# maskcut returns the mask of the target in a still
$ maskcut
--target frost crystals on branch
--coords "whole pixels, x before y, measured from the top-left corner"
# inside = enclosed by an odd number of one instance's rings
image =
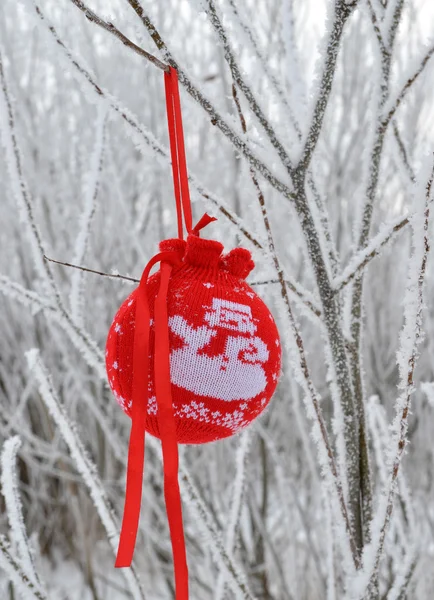
[[[4,444],[1,456],[1,488],[5,500],[6,512],[10,527],[10,539],[17,553],[17,558],[13,559],[6,541],[3,535],[0,541],[0,564],[9,575],[24,598],[46,598],[45,593],[35,569],[32,552],[25,528],[22,510],[22,505],[17,483],[16,464],[17,454],[22,444],[18,435],[8,439]]]
[[[380,563],[383,554],[386,537],[393,510],[398,477],[402,460],[408,440],[407,436],[411,402],[411,397],[415,390],[414,376],[418,355],[418,349],[422,336],[422,313],[424,305],[423,294],[425,275],[430,245],[428,237],[429,233],[430,202],[434,171],[434,165],[424,189],[417,189],[415,195],[416,209],[411,221],[413,236],[413,251],[408,269],[408,282],[404,302],[404,323],[400,338],[400,348],[397,358],[400,376],[400,387],[402,391],[396,402],[396,415],[392,425],[392,445],[388,458],[391,470],[387,484],[381,498],[381,504],[374,521],[374,526],[372,547],[368,546],[365,552],[365,577],[369,578],[366,584],[366,598],[370,597],[377,580]]]
[[[37,381],[40,394],[51,416],[55,422],[69,450],[78,470],[84,481],[106,532],[108,540],[114,553],[117,551],[119,536],[119,527],[117,523],[102,483],[97,473],[96,467],[89,457],[81,441],[75,426],[71,421],[55,392],[51,379],[37,349],[32,349],[26,353],[27,362]],[[121,569],[132,595],[135,600],[144,600],[144,595],[138,577],[132,568]]]

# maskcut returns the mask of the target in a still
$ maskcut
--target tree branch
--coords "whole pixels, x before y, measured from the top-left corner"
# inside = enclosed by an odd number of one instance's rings
[[[420,64],[418,69],[409,77],[393,102],[391,107],[383,114],[381,124],[382,128],[386,128],[404,99],[407,93],[423,72],[434,53],[434,46],[433,44],[425,55]]]
[[[126,108],[122,107],[118,101],[110,94],[97,84],[90,72],[80,64],[60,38],[54,26],[50,24],[35,0],[34,1],[35,10],[37,14],[68,58],[82,78],[86,80],[96,94],[107,102],[110,107],[131,127],[134,132],[144,139],[145,143],[158,155],[169,161],[169,155],[166,149],[160,145],[158,141],[144,128]],[[189,180],[198,193],[203,197],[211,202],[224,216],[228,218],[253,245],[259,249],[262,249],[262,245],[245,227],[242,223],[241,219],[235,215],[214,196],[210,193],[198,182],[194,176],[190,174]]]
[[[106,21],[99,16],[89,8],[80,0],[70,0],[78,9],[82,11],[88,20],[93,23],[112,34],[122,42],[126,46],[142,57],[146,59],[160,69],[166,72],[170,72],[170,67],[142,48],[137,45],[124,35],[120,30],[116,28],[114,24]]]
[[[406,217],[402,219],[390,229],[386,227],[370,242],[368,246],[352,259],[348,266],[341,275],[334,280],[333,285],[336,292],[339,292],[347,285],[376,257],[381,253],[381,249],[400,231],[409,224],[409,218]]]
[[[271,124],[264,114],[250,87],[242,76],[237,62],[217,10],[214,0],[206,0],[206,12],[214,29],[218,36],[223,48],[225,58],[230,69],[233,79],[247,100],[251,110],[255,114],[282,162],[288,171],[291,172],[292,168],[290,159],[288,153],[279,140]]]
[[[255,172],[251,168],[250,175],[257,194],[258,201],[260,206],[264,224],[267,233],[268,247],[278,278],[281,290],[281,294],[289,321],[290,329],[296,344],[299,356],[299,366],[304,382],[304,388],[311,401],[321,438],[324,451],[328,458],[327,466],[332,476],[332,482],[336,492],[352,555],[353,560],[356,567],[360,566],[357,544],[354,538],[353,529],[345,500],[341,478],[337,468],[332,447],[329,440],[327,429],[322,412],[317,391],[311,377],[308,365],[303,341],[296,323],[292,310],[282,268],[276,251],[264,196],[257,180]],[[232,92],[243,131],[247,133],[246,123],[238,97],[235,82],[232,86]]]
[[[424,303],[423,292],[428,255],[430,250],[429,235],[429,227],[431,190],[434,178],[434,164],[429,179],[426,185],[425,204],[422,215],[415,214],[414,220],[422,216],[422,233],[415,223],[414,227],[414,249],[413,256],[418,257],[419,253],[418,245],[422,243],[421,261],[415,272],[416,264],[410,266],[409,283],[406,295],[406,307],[415,304],[415,310],[411,308],[405,316],[405,320],[401,335],[401,350],[402,356],[399,363],[400,369],[402,393],[397,403],[397,413],[394,424],[398,428],[396,442],[397,442],[387,494],[384,519],[380,532],[375,558],[374,565],[367,590],[368,594],[373,584],[377,579],[379,567],[383,552],[386,535],[393,511],[396,486],[402,460],[408,441],[407,436],[411,402],[411,397],[414,391],[414,376],[418,355],[418,347],[420,343],[422,334],[422,314]],[[408,346],[408,356],[404,355]],[[420,240],[421,232],[424,238]]]
[[[348,5],[342,0],[336,0],[335,5],[335,15],[329,40],[327,46],[325,63],[319,87],[318,97],[313,111],[313,115],[310,127],[296,170],[306,172],[311,162],[312,156],[318,141],[331,92],[336,68],[337,59],[339,52],[341,39],[346,22],[352,11],[353,7]]]

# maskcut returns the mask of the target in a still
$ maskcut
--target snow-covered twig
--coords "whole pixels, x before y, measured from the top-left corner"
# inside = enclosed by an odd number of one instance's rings
[[[395,139],[398,146],[400,155],[411,182],[414,183],[415,181],[415,176],[414,171],[410,163],[407,150],[401,135],[395,118],[392,122],[392,125]]]
[[[203,0],[204,4],[205,10],[222,46],[225,58],[230,69],[234,81],[245,97],[253,114],[256,116],[272,145],[286,169],[292,171],[291,161],[287,151],[279,139],[272,125],[269,120],[265,115],[259,103],[252,90],[242,75],[233,51],[229,42],[227,33],[224,28],[217,8],[214,0]]]
[[[111,22],[107,22],[99,16],[82,2],[81,0],[71,0],[74,5],[82,11],[87,19],[105,30],[111,33],[123,43],[126,46],[142,57],[148,60],[158,68],[164,71],[169,71],[169,66],[165,64],[156,57],[137,45],[128,38]]]
[[[98,116],[96,124],[95,141],[95,146],[90,160],[89,171],[84,192],[84,196],[83,209],[79,220],[80,226],[75,244],[74,256],[73,263],[80,264],[83,260],[87,250],[92,222],[96,209],[96,202],[101,182],[104,152],[106,123],[106,106],[100,105],[98,108]],[[82,270],[77,270],[74,274],[71,280],[71,293],[70,293],[72,317],[78,324],[82,324],[83,286],[83,281]]]
[[[268,248],[281,288],[281,295],[289,322],[289,329],[297,350],[297,357],[294,365],[300,384],[306,395],[307,412],[317,430],[318,454],[324,476],[329,480],[336,492],[343,522],[346,530],[354,564],[359,567],[358,549],[354,536],[353,527],[344,496],[344,487],[342,483],[342,473],[338,472],[332,447],[330,442],[317,391],[310,375],[304,344],[298,327],[294,317],[285,281],[284,272],[275,248],[274,239],[270,224],[264,195],[257,179],[255,171],[251,169],[250,174],[252,182],[255,188],[267,236]],[[232,85],[232,93],[243,131],[247,132],[246,123],[239,100],[235,84]]]
[[[230,512],[225,534],[225,547],[228,554],[232,555],[234,549],[236,534],[241,512],[246,480],[245,476],[247,459],[252,439],[252,431],[246,431],[241,436],[235,459],[235,473],[232,496],[230,504]],[[222,600],[225,588],[225,573],[221,573],[217,581],[215,600]]]
[[[227,0],[230,6],[234,15],[236,18],[241,29],[242,29],[250,43],[253,50],[259,61],[264,72],[271,83],[275,91],[277,96],[284,107],[296,132],[298,137],[301,138],[302,132],[287,97],[287,92],[283,87],[281,82],[272,70],[260,47],[258,39],[252,29],[248,24],[248,20],[241,15],[241,7],[233,0]]]
[[[41,234],[35,220],[33,205],[23,171],[22,158],[15,131],[15,117],[6,79],[6,75],[3,64],[3,52],[0,45],[0,131],[6,151],[6,163],[8,167],[13,191],[20,213],[20,217],[25,225],[27,236],[32,252],[34,262],[38,273],[44,281],[48,283],[49,288],[55,299],[58,306],[62,306],[60,295],[52,275],[49,265],[43,260],[44,248]]]
[[[380,255],[382,249],[392,238],[395,239],[395,234],[402,230],[409,222],[409,217],[400,217],[393,223],[383,225],[378,233],[365,248],[358,252],[351,260],[343,272],[333,282],[334,289],[338,292],[342,290],[347,285],[376,257]]]
[[[140,4],[137,0],[127,0],[138,15],[167,62],[177,70],[180,83],[184,85],[189,94],[207,111],[213,124],[217,126],[228,139],[233,143],[236,148],[275,188],[288,197],[292,196],[290,187],[278,179],[264,162],[259,159],[246,143],[242,140],[225,120],[220,115],[212,104],[193,83],[186,73],[180,67],[170,53],[166,45],[159,35],[158,31],[144,12]],[[39,15],[46,20],[40,8],[34,0]],[[105,22],[95,13],[93,13],[98,21]],[[115,34],[109,26],[106,30],[111,33]],[[50,30],[55,29],[51,25]],[[99,25],[97,21],[92,21]]]
[[[12,183],[15,193],[17,203],[26,226],[29,242],[32,248],[34,260],[38,270],[44,281],[48,283],[49,289],[54,298],[56,309],[53,313],[57,319],[70,334],[72,338],[86,354],[91,356],[90,348],[95,345],[87,334],[73,320],[66,310],[48,263],[44,259],[45,253],[41,235],[34,217],[32,203],[23,174],[21,154],[19,149],[15,132],[15,123],[13,110],[8,91],[2,60],[2,53],[0,47],[0,121],[4,120],[3,137],[6,148]],[[29,295],[26,299],[28,302]]]
[[[345,25],[354,7],[355,6],[347,4],[342,0],[335,0],[335,13],[331,31],[327,45],[325,62],[320,82],[318,86],[319,93],[315,103],[308,133],[304,143],[300,158],[295,168],[296,171],[306,173],[310,164],[311,160],[321,132],[324,117],[330,96],[335,73],[340,44]]]
[[[55,392],[51,378],[40,356],[39,350],[33,349],[26,353],[27,362],[37,381],[40,394],[51,416],[55,422],[69,450],[79,472],[90,493],[92,500],[106,532],[108,540],[113,551],[117,551],[119,536],[119,528],[118,524],[95,466],[89,457],[82,443],[75,426],[71,421]],[[144,595],[138,578],[133,569],[129,568],[122,571],[133,597],[138,600],[144,600]]]
[[[12,299],[17,300],[23,305],[31,309],[33,316],[42,310],[49,311],[55,311],[55,306],[34,291],[26,289],[18,283],[13,281],[5,275],[0,275],[0,292]]]
[[[15,558],[11,555],[10,547],[5,537],[0,534],[0,567],[9,577],[16,587],[23,600],[48,600],[48,598],[29,578]]]
[[[20,563],[23,569],[30,581],[41,593],[45,593],[43,589],[35,568],[32,553],[24,524],[21,499],[18,489],[16,470],[16,460],[17,454],[21,446],[21,441],[19,436],[15,436],[5,441],[1,456],[1,485],[2,491],[5,501],[6,512],[10,527],[10,532],[9,536],[16,548]]]
[[[192,512],[206,537],[211,551],[216,561],[221,567],[227,578],[228,584],[234,593],[236,598],[244,600],[254,600],[254,596],[249,588],[244,575],[241,570],[232,557],[227,551],[221,536],[216,529],[208,511],[191,480],[187,470],[183,467],[180,479],[181,489],[184,488],[183,498],[185,498],[189,507]]]
[[[418,67],[414,72],[407,80],[399,92],[393,100],[389,102],[389,106],[385,106],[381,124],[381,125],[385,130],[393,117],[410,89],[424,71],[434,53],[434,46],[433,44],[425,54]]]
[[[393,510],[397,481],[403,456],[408,442],[407,435],[411,401],[411,397],[415,389],[414,374],[418,356],[418,348],[422,334],[422,328],[423,292],[427,261],[430,248],[429,239],[429,224],[431,191],[434,175],[434,166],[426,185],[425,195],[419,189],[419,195],[425,200],[422,207],[418,208],[411,219],[411,224],[413,231],[413,252],[409,266],[408,283],[404,303],[404,323],[400,338],[401,348],[398,354],[401,393],[396,404],[396,416],[392,424],[394,434],[392,439],[395,449],[391,451],[390,461],[392,468],[387,488],[377,520],[380,526],[376,539],[374,559],[367,589],[368,593],[377,578],[379,566],[383,553],[386,536]]]
[[[48,20],[36,1],[32,0],[38,16],[53,37],[57,45],[62,49],[68,60],[74,67],[79,76],[80,81],[86,81],[89,86],[99,97],[107,102],[108,106],[122,118],[131,128],[134,133],[150,147],[154,153],[169,162],[169,153],[143,125],[139,123],[132,113],[126,108],[113,96],[98,84],[93,76],[70,51],[61,39],[55,28]],[[213,194],[207,191],[190,171],[189,180],[197,193],[214,205],[256,248],[262,249],[262,244],[248,229],[241,219],[227,206]],[[290,189],[284,184],[279,182],[270,174],[271,180],[280,190],[290,195]],[[261,170],[262,162],[255,158],[257,166]],[[218,114],[215,118],[221,118]],[[181,73],[179,73],[181,82]]]

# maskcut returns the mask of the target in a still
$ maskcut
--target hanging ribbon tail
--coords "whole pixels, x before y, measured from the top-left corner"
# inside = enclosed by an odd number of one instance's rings
[[[149,346],[150,318],[149,303],[147,295],[147,283],[151,269],[156,263],[165,260],[176,263],[180,261],[179,256],[174,257],[172,252],[162,252],[153,257],[148,263],[143,272],[136,296],[135,325],[134,332],[132,400],[131,413],[132,422],[130,435],[124,511],[115,568],[129,567],[132,561],[137,535],[140,513],[142,494],[145,441],[145,427],[149,380],[149,358],[150,350]]]
[[[181,501],[178,478],[179,461],[176,428],[172,402],[170,371],[170,356],[167,305],[167,296],[169,280],[172,266],[162,262],[160,288],[155,303],[155,382],[159,431],[162,444],[164,476],[164,492],[172,545],[175,578],[176,600],[188,600],[188,572],[184,534]]]
[[[150,317],[146,286],[150,270],[156,261],[154,256],[145,268],[137,292],[136,301],[133,358],[133,375],[131,416],[132,422],[129,445],[126,490],[124,511],[118,550],[115,567],[119,568],[131,566],[138,530],[142,493],[144,460],[146,407],[148,394]]]

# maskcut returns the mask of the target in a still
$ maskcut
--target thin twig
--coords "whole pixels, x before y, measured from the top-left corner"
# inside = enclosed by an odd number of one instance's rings
[[[348,284],[376,257],[380,255],[382,248],[400,231],[409,224],[409,218],[407,216],[395,225],[388,235],[382,240],[380,244],[376,247],[359,262],[356,266],[352,268],[351,272],[347,274],[343,273],[340,277],[336,278],[334,285],[336,293],[340,292]]]
[[[111,33],[121,41],[126,46],[142,57],[148,60],[158,68],[166,72],[170,72],[170,67],[148,52],[134,43],[128,38],[112,23],[106,21],[89,8],[80,0],[70,0],[74,5],[83,12],[87,19],[98,26]]]
[[[351,295],[351,322],[350,329],[352,341],[349,345],[349,354],[351,362],[351,375],[355,402],[359,424],[359,443],[360,453],[359,457],[360,483],[364,542],[368,543],[371,538],[371,526],[373,511],[372,472],[370,464],[368,435],[365,412],[366,397],[362,375],[363,370],[362,363],[362,300],[363,294],[364,272],[362,268],[355,277]],[[363,209],[362,220],[358,243],[358,251],[361,252],[368,244],[374,205],[380,170],[380,166],[387,126],[382,120],[381,115],[389,94],[391,65],[394,43],[402,14],[403,0],[399,0],[394,6],[390,29],[387,33],[387,44],[383,39],[374,10],[370,2],[368,4],[371,14],[371,20],[380,47],[381,65],[380,95],[376,110],[376,127],[370,154],[370,160],[368,181],[366,189],[366,199]],[[373,582],[370,600],[377,597],[378,582]]]
[[[381,123],[382,127],[386,127],[394,116],[397,110],[401,104],[408,92],[412,86],[417,80],[423,72],[434,52],[434,44],[428,51],[425,55],[421,62],[419,67],[411,77],[409,77],[389,109],[388,110],[385,115],[383,115]]]
[[[56,42],[64,51],[68,59],[73,65],[78,72],[89,84],[96,94],[105,100],[109,105],[132,129],[137,134],[144,139],[145,143],[158,155],[168,160],[170,159],[168,153],[158,142],[134,117],[126,108],[122,107],[116,99],[97,84],[94,78],[91,74],[73,55],[60,38],[54,26],[50,24],[46,17],[35,0],[33,0],[36,12],[54,38]],[[214,204],[219,211],[232,222],[247,239],[258,249],[262,249],[261,243],[244,226],[239,218],[235,215],[216,198],[202,187],[198,182],[195,177],[190,174],[189,180],[200,195]]]
[[[393,131],[395,139],[398,145],[402,160],[411,181],[411,182],[415,183],[415,174],[408,157],[408,153],[404,143],[400,134],[396,120],[395,118],[392,122]]]
[[[325,451],[328,458],[328,466],[332,475],[338,499],[348,536],[353,559],[355,566],[359,567],[359,558],[357,546],[353,536],[353,532],[345,500],[342,483],[337,468],[333,451],[328,435],[327,429],[322,412],[317,391],[311,378],[305,352],[304,344],[294,318],[289,298],[283,271],[275,247],[264,196],[257,179],[255,171],[251,168],[250,173],[253,184],[256,190],[267,235],[268,245],[281,289],[281,293],[286,309],[289,320],[290,328],[295,340],[299,354],[301,372],[305,382],[306,390],[312,402]],[[232,93],[243,131],[247,132],[246,123],[239,100],[235,83],[232,86]]]
[[[272,173],[265,163],[258,158],[245,141],[241,139],[228,123],[225,121],[212,104],[193,83],[184,71],[178,64],[168,49],[154,25],[147,16],[139,2],[136,0],[126,0],[134,10],[150,34],[157,47],[162,53],[168,64],[177,70],[180,83],[184,86],[193,99],[199,103],[209,115],[213,125],[217,126],[220,130],[233,144],[236,148],[248,161],[253,166],[259,171],[264,178],[268,180],[273,187],[284,195],[289,198],[293,196],[291,188]],[[112,27],[103,27],[106,31],[118,37]],[[92,13],[98,21],[103,22],[105,21],[92,11]],[[41,17],[41,11],[38,6],[37,10]],[[102,91],[99,87],[99,95],[103,95]],[[50,30],[55,29],[50,25]],[[89,82],[89,76],[85,75]],[[56,32],[57,39],[60,39]],[[65,47],[61,41],[60,44]],[[83,68],[79,69],[83,72]]]
[[[219,16],[214,0],[206,0],[205,10],[216,33],[222,45],[225,58],[230,69],[233,79],[246,98],[250,108],[256,116],[285,167],[291,172],[292,168],[290,158],[285,148],[278,138],[270,122],[264,114],[250,87],[246,82],[242,75]]]
[[[319,87],[319,94],[314,109],[310,127],[296,170],[306,173],[311,161],[313,153],[317,144],[322,127],[323,120],[330,96],[340,47],[340,43],[346,22],[354,7],[347,4],[341,0],[337,0],[335,8],[335,17],[327,46],[325,63]]]
[[[118,274],[111,274],[81,266],[73,264],[66,262],[59,261],[48,257],[44,254],[44,260],[57,264],[68,267],[78,269],[78,270],[114,279],[120,279],[125,280],[136,283],[140,283],[140,280],[131,277]]]
[[[112,279],[120,279],[139,284],[140,280],[135,278],[119,274],[111,274],[79,265],[57,260],[44,255],[44,260],[60,265],[76,269]],[[320,308],[304,296],[303,292],[298,289],[295,284],[285,278],[285,283],[289,288],[306,307],[317,317],[321,316]],[[280,280],[266,280],[268,281],[249,282],[249,286],[276,284],[280,284]]]
[[[402,408],[400,410],[399,429],[396,452],[394,457],[390,481],[388,486],[387,499],[384,521],[382,525],[375,557],[375,561],[368,587],[368,592],[373,583],[377,580],[379,567],[383,552],[386,535],[394,507],[394,498],[396,490],[396,485],[403,457],[408,441],[407,435],[411,401],[412,394],[414,390],[414,376],[418,355],[418,346],[420,342],[422,333],[422,312],[424,304],[423,292],[428,255],[430,250],[429,235],[430,200],[434,174],[434,164],[426,188],[426,195],[424,213],[423,231],[424,231],[422,260],[418,270],[417,287],[417,306],[414,325],[415,329],[411,350],[405,370],[402,374],[406,379],[404,385]]]

